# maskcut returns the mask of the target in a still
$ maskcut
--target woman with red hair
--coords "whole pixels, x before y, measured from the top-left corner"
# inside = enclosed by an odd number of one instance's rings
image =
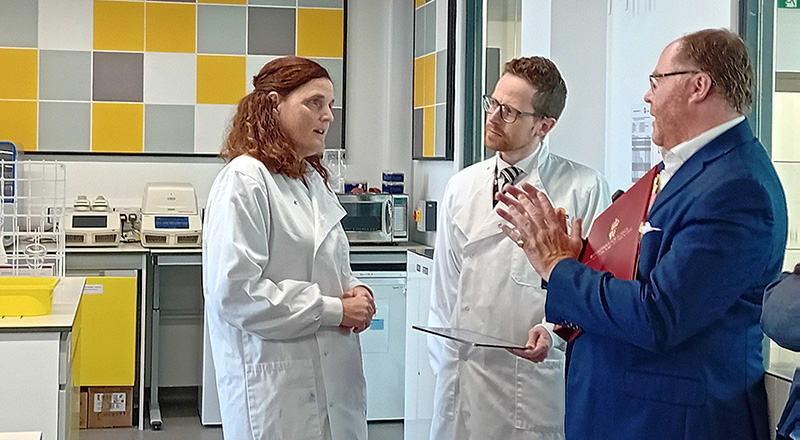
[[[297,57],[285,57],[268,62],[253,79],[255,90],[241,99],[221,156],[229,162],[213,182],[206,210],[203,244],[203,274],[206,315],[217,378],[224,436],[229,439],[300,439],[350,440],[367,438],[365,384],[358,333],[369,327],[375,308],[372,292],[352,275],[349,263],[349,246],[340,221],[346,213],[327,184],[327,173],[320,161],[332,118],[333,85],[327,71],[315,61]]]

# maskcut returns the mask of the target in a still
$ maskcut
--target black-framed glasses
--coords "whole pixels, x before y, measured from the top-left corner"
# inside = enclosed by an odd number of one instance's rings
[[[653,74],[649,75],[650,87],[652,91],[656,90],[657,86],[657,80],[666,77],[687,74],[692,74],[701,73],[701,70],[688,70],[686,71],[680,71],[658,74]]]
[[[501,119],[507,123],[514,123],[519,116],[538,116],[538,114],[534,112],[523,112],[505,104],[501,104],[492,97],[488,95],[484,95],[482,98],[482,107],[484,111],[490,114],[494,113],[499,107]]]

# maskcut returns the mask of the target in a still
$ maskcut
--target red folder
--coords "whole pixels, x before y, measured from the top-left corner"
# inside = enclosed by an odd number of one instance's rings
[[[655,199],[657,188],[655,182],[659,171],[657,167],[653,167],[626,192],[620,196],[594,220],[579,261],[596,270],[611,272],[617,279],[633,280],[638,267],[639,246],[641,238],[641,227],[646,221],[649,209]],[[556,325],[554,332],[567,341],[571,341],[580,334],[580,329]]]

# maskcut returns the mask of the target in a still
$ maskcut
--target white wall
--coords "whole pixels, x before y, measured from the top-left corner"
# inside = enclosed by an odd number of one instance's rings
[[[605,174],[606,71],[607,6],[605,2],[590,0],[577,1],[563,0],[553,0],[551,8],[551,42],[550,57],[557,65],[567,85],[568,95],[566,107],[556,126],[549,136],[552,152],[591,167]]]
[[[349,0],[348,5],[347,44],[347,62],[346,119],[345,138],[347,153],[346,179],[360,181],[367,180],[370,186],[381,187],[382,171],[405,172],[407,186],[411,184],[413,67],[413,29],[414,3],[409,1],[375,0]]]
[[[800,71],[800,43],[798,45],[797,34],[800,29],[800,9],[790,9],[780,8],[776,10],[775,47],[775,55],[776,71],[792,71],[796,72]]]
[[[738,26],[738,0],[628,0],[610,2],[610,13],[608,17],[606,106],[606,176],[612,189],[627,188],[631,185],[631,106],[643,104],[643,97],[649,86],[647,77],[652,71],[662,50],[667,44],[683,35],[705,28],[724,27],[736,31]]]

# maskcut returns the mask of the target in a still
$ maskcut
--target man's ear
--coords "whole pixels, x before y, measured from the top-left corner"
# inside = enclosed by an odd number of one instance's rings
[[[691,90],[690,101],[701,102],[710,96],[713,82],[709,74],[705,72],[700,72],[690,81]]]
[[[541,123],[538,130],[537,135],[539,135],[541,139],[544,139],[547,135],[554,127],[557,121],[557,119],[550,117],[542,117]]]

